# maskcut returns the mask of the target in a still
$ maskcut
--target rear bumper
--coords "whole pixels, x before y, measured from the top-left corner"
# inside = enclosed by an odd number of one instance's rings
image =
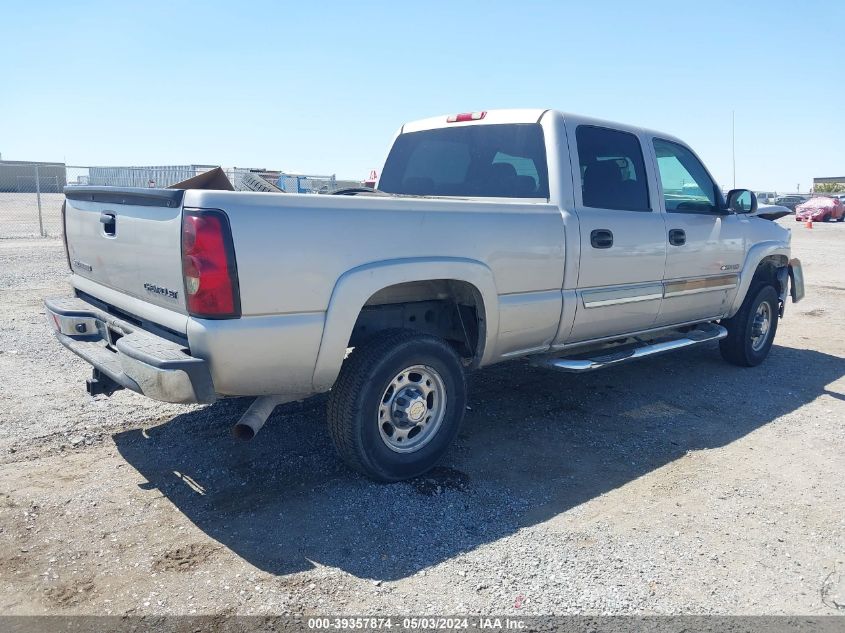
[[[59,341],[66,347],[92,365],[96,370],[121,386],[159,401],[175,403],[213,403],[217,398],[208,365],[205,360],[190,356],[185,347],[174,342],[147,332],[102,310],[78,297],[45,299],[46,316]]]

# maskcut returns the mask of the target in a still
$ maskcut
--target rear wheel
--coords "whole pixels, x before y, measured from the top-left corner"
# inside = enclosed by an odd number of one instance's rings
[[[381,333],[369,343],[357,347],[345,362],[329,397],[328,420],[331,437],[340,456],[350,467],[377,481],[396,481],[420,475],[434,466],[444,455],[457,434],[466,407],[466,387],[461,362],[454,350],[444,341],[436,337],[406,330],[394,330]]]
[[[773,343],[778,323],[778,295],[773,285],[754,285],[749,291],[740,309],[734,317],[722,321],[722,325],[728,330],[728,336],[720,342],[720,351],[724,359],[735,365],[750,367],[758,365],[766,358]]]

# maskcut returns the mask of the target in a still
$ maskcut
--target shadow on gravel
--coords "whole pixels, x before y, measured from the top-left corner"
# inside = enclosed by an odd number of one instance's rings
[[[235,443],[229,428],[249,404],[249,400],[227,400],[145,431],[135,430],[113,436],[119,452],[147,481],[138,485],[157,488],[202,531],[258,568],[279,575],[310,569],[314,563],[339,568],[358,577],[385,580],[401,578],[551,517],[646,474],[696,449],[719,448],[827,393],[827,385],[845,375],[844,359],[812,351],[775,346],[768,361],[756,369],[741,369],[725,364],[713,346],[580,377],[537,370],[522,362],[508,363],[475,373],[470,379],[470,408],[458,442],[445,461],[431,476],[407,483],[378,485],[353,474],[336,459],[324,425],[324,396],[280,407],[253,442]]]

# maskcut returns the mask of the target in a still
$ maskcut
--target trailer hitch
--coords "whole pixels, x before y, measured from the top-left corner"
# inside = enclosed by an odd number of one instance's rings
[[[95,368],[93,371],[92,377],[86,380],[86,391],[92,396],[103,395],[110,396],[115,392],[124,388],[124,387],[97,369]]]

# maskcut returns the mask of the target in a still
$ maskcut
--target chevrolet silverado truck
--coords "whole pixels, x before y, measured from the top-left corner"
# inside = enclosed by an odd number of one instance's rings
[[[569,372],[585,372],[717,340],[723,357],[735,365],[756,366],[769,354],[788,293],[795,302],[805,294],[800,262],[790,257],[790,231],[755,215],[755,194],[734,189],[726,196],[690,147],[668,134],[554,111],[525,109],[466,113],[406,123],[395,136],[375,190],[344,190],[341,195],[308,195],[202,190],[67,187],[63,221],[73,296],[46,300],[46,312],[60,342],[94,366],[88,392],[109,395],[121,387],[167,403],[207,403],[233,396],[256,396],[234,429],[241,438],[254,436],[276,405],[328,391],[328,428],[338,453],[349,466],[376,480],[393,481],[421,475],[442,457],[457,434],[466,406],[465,372],[525,356],[538,367]]]

